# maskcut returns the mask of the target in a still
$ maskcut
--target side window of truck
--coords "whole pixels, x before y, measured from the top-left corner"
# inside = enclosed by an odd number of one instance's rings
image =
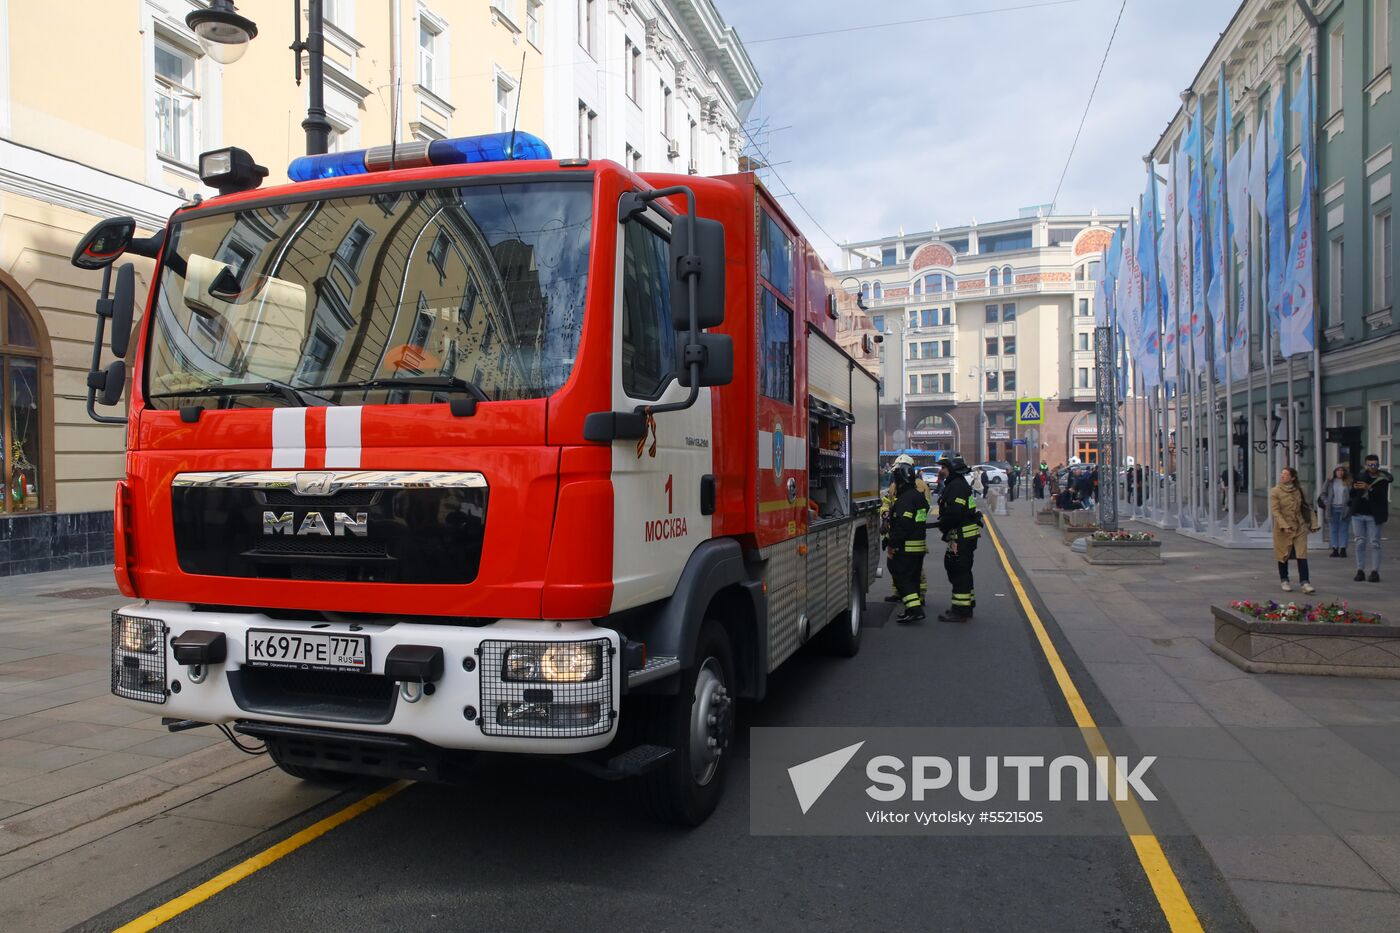
[[[759,308],[761,351],[760,389],[764,396],[786,403],[793,402],[793,362],[792,345],[793,315],[792,308],[796,295],[794,271],[794,242],[766,210],[761,212],[759,227]]]
[[[621,360],[623,388],[630,397],[642,399],[657,399],[677,370],[677,338],[671,322],[670,285],[668,261],[669,245],[665,238],[640,220],[625,225],[624,250],[624,269]]]

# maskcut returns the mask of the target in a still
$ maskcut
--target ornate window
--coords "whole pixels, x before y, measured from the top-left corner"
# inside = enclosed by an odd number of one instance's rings
[[[46,334],[35,308],[8,277],[0,277],[0,479],[4,495],[0,497],[0,515],[53,509],[51,430],[49,426],[52,408],[52,367]]]

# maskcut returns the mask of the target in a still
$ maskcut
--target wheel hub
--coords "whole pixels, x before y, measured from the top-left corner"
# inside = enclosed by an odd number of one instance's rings
[[[693,774],[698,784],[706,784],[712,779],[732,733],[733,715],[733,701],[722,679],[722,673],[717,662],[712,657],[702,667],[697,677],[691,714],[690,733],[690,758]]]

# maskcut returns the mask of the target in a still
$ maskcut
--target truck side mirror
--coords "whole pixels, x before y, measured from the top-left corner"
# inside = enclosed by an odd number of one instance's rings
[[[134,267],[128,262],[117,270],[115,287],[108,312],[111,319],[110,347],[116,357],[124,359],[128,353],[134,314],[135,288]],[[99,315],[103,311],[99,307]]]
[[[724,320],[725,278],[725,241],[723,224],[717,221],[698,217],[692,214],[677,218],[673,226],[670,247],[671,277],[671,298],[673,325],[677,331],[688,331],[691,326],[691,301],[688,281],[693,274],[697,283],[694,313],[697,328],[702,329],[719,326]],[[693,239],[691,233],[692,224],[694,228]]]
[[[124,391],[126,379],[126,364],[124,360],[119,359],[109,364],[105,370],[91,375],[98,377],[94,382],[100,382],[100,403],[106,406],[113,406],[118,404]]]
[[[698,347],[702,357],[701,362],[699,385],[703,387],[728,385],[733,380],[734,358],[733,340],[729,335],[703,333],[698,335],[698,343],[691,346]],[[689,365],[681,367],[679,375],[679,384],[687,389],[691,386]],[[688,337],[683,335],[679,338],[682,359],[688,363],[687,347]]]
[[[116,261],[127,249],[134,237],[136,230],[136,221],[129,215],[100,221],[79,241],[70,261],[77,268],[89,270],[101,269]]]

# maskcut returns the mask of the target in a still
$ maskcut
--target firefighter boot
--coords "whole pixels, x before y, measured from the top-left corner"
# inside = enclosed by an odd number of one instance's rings
[[[902,598],[904,608],[900,615],[896,617],[895,621],[900,624],[908,624],[921,621],[925,618],[922,601],[916,591]]]

